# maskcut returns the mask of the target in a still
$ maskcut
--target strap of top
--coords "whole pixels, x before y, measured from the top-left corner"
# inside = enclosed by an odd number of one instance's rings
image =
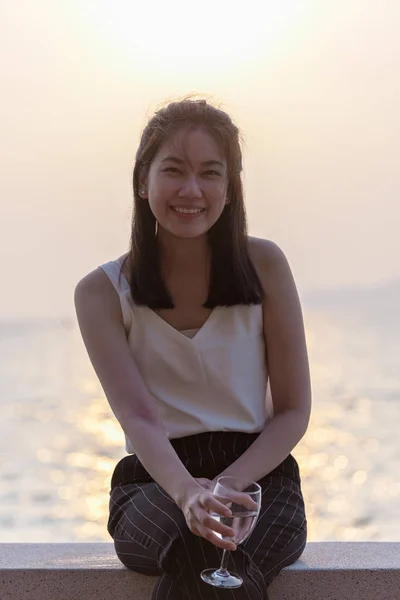
[[[121,271],[121,266],[122,262],[119,260],[114,260],[106,263],[100,266],[105,272],[112,283],[118,294],[130,289],[128,282],[125,277]]]
[[[120,301],[124,325],[126,332],[129,332],[132,321],[132,311],[133,305],[130,294],[126,293],[131,290],[127,280],[121,271],[122,260],[119,259],[111,261],[99,266],[105,272],[118,294]]]

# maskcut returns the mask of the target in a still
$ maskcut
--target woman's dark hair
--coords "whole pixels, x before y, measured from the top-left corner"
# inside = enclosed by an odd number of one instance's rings
[[[139,196],[140,185],[147,176],[150,166],[162,143],[177,131],[183,128],[201,128],[208,132],[220,145],[226,157],[228,182],[227,197],[230,201],[225,207],[219,219],[208,232],[211,255],[211,266],[208,296],[204,307],[260,304],[263,296],[261,284],[248,254],[247,228],[241,177],[242,165],[242,156],[238,129],[227,114],[204,100],[185,99],[167,105],[156,112],[143,131],[137,152],[133,175],[134,209],[132,223],[130,250],[125,260],[129,260],[131,294],[135,303],[157,309],[174,307],[172,299],[163,279],[160,266],[159,247],[156,234],[156,221],[148,202]]]

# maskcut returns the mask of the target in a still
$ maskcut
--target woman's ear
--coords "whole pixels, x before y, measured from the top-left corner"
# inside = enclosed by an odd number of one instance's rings
[[[139,194],[140,198],[145,199],[147,199],[147,186],[146,181],[142,181],[142,179],[139,184]]]
[[[146,199],[148,198],[147,189],[147,174],[145,170],[143,169],[141,173],[139,175],[139,179],[138,192],[141,199]]]
[[[225,193],[225,203],[226,205],[231,203],[230,193],[230,189],[229,188],[231,187],[228,182],[227,186],[226,184]]]

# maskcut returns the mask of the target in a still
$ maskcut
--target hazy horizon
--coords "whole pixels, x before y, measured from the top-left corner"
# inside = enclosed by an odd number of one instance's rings
[[[203,93],[227,109],[244,134],[245,184],[250,233],[277,241],[289,258],[301,296],[320,289],[334,289],[351,285],[372,286],[400,278],[400,207],[400,112],[400,2],[292,0],[283,3],[247,1],[245,11],[226,2],[205,1],[202,13],[188,20],[183,0],[171,0],[167,8],[161,1],[134,8],[131,2],[99,0],[96,4],[75,0],[66,3],[38,0],[34,3],[0,0],[0,68],[2,77],[0,159],[0,257],[4,284],[0,300],[0,319],[73,316],[73,289],[78,280],[91,269],[120,255],[128,249],[132,203],[131,172],[140,130],[160,102],[192,92]]]

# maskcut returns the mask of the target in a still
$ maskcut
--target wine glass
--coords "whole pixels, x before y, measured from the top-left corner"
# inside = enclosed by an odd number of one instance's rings
[[[230,476],[222,476],[217,481],[213,494],[219,501],[227,506],[231,511],[231,516],[223,516],[216,513],[210,513],[213,518],[225,525],[233,529],[234,533],[232,540],[237,546],[248,538],[255,526],[260,511],[261,503],[261,488],[257,483]],[[219,569],[206,569],[201,572],[201,579],[212,586],[227,589],[232,589],[240,587],[243,582],[242,578],[236,574],[228,572],[227,567],[229,556],[229,551],[224,549],[221,564]],[[215,534],[224,539],[230,539],[218,533]]]

